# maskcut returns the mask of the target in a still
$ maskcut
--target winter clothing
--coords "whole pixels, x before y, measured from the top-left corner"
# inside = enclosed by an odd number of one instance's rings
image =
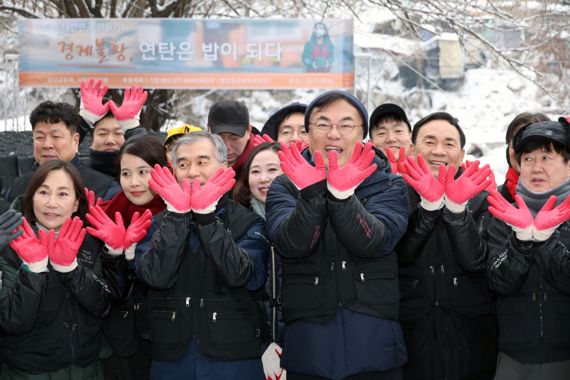
[[[235,178],[240,178],[241,173],[243,165],[244,165],[251,152],[255,147],[255,145],[253,141],[253,134],[250,134],[250,138],[243,152],[232,166],[236,174],[235,173]]]
[[[513,168],[509,167],[509,168],[506,174],[506,179],[504,184],[499,191],[504,198],[508,201],[512,203],[514,202],[514,198],[516,194],[516,189],[519,179],[520,174],[516,172]]]
[[[89,161],[84,164],[94,170],[107,175],[114,178],[119,175],[119,170],[117,162],[119,157],[119,152],[117,151],[107,152],[109,151],[97,151],[89,148]]]
[[[343,201],[336,200],[326,192],[325,180],[299,191],[286,176],[281,176],[273,181],[267,196],[266,213],[269,235],[282,257],[283,287],[282,307],[285,326],[281,364],[289,372],[338,379],[363,372],[384,371],[400,367],[406,359],[398,316],[398,299],[396,259],[393,248],[405,230],[408,204],[405,195],[406,187],[401,177],[389,174],[387,162],[374,158],[378,169],[357,187],[354,195]],[[303,152],[304,158],[312,164],[312,158],[308,149]]]
[[[266,122],[263,127],[261,131],[261,135],[267,135],[277,142],[279,131],[279,126],[284,122],[285,118],[294,113],[299,113],[304,114],[307,108],[307,105],[299,102],[295,102],[281,108],[272,115],[270,117]]]
[[[227,378],[246,378],[252,366],[259,369],[261,378],[263,374],[260,360],[265,327],[259,291],[266,279],[266,263],[269,246],[264,234],[264,222],[249,210],[231,200],[226,195],[220,199],[215,214],[180,214],[166,211],[163,216],[150,248],[142,255],[137,272],[138,277],[149,286],[148,295],[148,317],[152,347],[153,373],[160,373],[164,376],[175,376],[180,367],[199,368],[204,359],[223,362]],[[255,359],[247,371],[244,367],[244,360]],[[191,353],[193,343],[197,346],[197,355]]]
[[[487,237],[490,254],[487,266],[490,288],[499,295],[497,302],[497,310],[499,325],[499,349],[511,358],[521,363],[532,364],[560,362],[570,360],[570,327],[567,310],[570,303],[570,275],[568,247],[570,246],[570,225],[568,221],[559,226],[556,232],[545,242],[519,241],[510,227],[500,220],[493,218],[487,230]],[[517,189],[517,193],[521,195],[533,215],[537,213],[547,199],[540,194],[535,194]],[[561,196],[570,190],[570,183],[568,182],[557,188],[556,195],[560,195],[559,202],[565,199]],[[535,202],[541,198],[543,202]]]
[[[488,223],[489,216],[481,217],[487,206],[484,192],[468,201],[467,209],[460,213],[452,213],[447,208],[429,211],[421,207],[419,195],[410,187],[409,192],[411,208],[407,232],[396,248],[398,255],[401,297],[400,318],[405,337],[409,360],[404,369],[404,379],[436,380],[491,379],[494,373],[496,358],[496,323],[494,313],[494,299],[488,288],[485,269],[486,259],[486,246],[479,236],[479,229]]]
[[[570,125],[564,118],[560,118],[559,121],[547,121],[531,124],[517,132],[513,140],[513,146],[516,153],[519,154],[522,150],[530,141],[543,140],[547,140],[566,146],[570,129]]]
[[[390,103],[384,103],[379,106],[371,113],[369,125],[372,130],[381,118],[390,115],[394,116],[406,124],[411,134],[412,129],[411,125],[404,110],[396,104]]]
[[[208,116],[208,127],[211,133],[219,134],[224,132],[228,132],[238,136],[243,137],[250,125],[249,118],[249,113],[247,108],[243,102],[241,102],[229,99],[225,99],[214,104],[210,109]]]
[[[2,320],[7,323],[3,326],[6,335],[1,336],[0,354],[4,365],[2,378],[19,377],[25,378],[25,374],[56,371],[75,366],[82,367],[93,365],[97,361],[101,343],[101,329],[102,319],[108,314],[113,298],[119,297],[125,289],[122,274],[125,263],[121,257],[115,257],[101,252],[101,243],[87,235],[82,245],[77,258],[79,266],[71,272],[65,273],[55,272],[51,267],[48,273],[32,274],[15,273],[24,271],[21,260],[11,248],[6,248],[0,259],[0,269],[2,273],[3,282],[0,294],[2,301],[9,300],[12,308],[2,309]],[[29,280],[37,282],[31,296],[35,298],[23,300],[20,296],[22,287],[29,287],[25,282]],[[39,290],[41,302],[35,302]]]

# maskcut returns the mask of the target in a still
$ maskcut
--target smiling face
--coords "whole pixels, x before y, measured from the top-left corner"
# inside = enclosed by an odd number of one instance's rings
[[[312,110],[310,120],[311,124],[309,130],[310,151],[314,154],[315,150],[320,150],[323,156],[326,165],[328,168],[328,152],[335,150],[337,153],[338,162],[339,166],[343,166],[352,154],[357,142],[361,142],[363,135],[363,129],[362,125],[363,121],[357,109],[344,99],[339,99],[323,107],[316,108]],[[324,131],[316,127],[318,123],[327,124],[333,124],[329,131]],[[348,125],[356,127],[350,130],[342,127]]]
[[[201,186],[220,168],[227,164],[219,162],[216,156],[215,146],[208,138],[200,138],[191,143],[186,143],[178,147],[176,154],[176,159],[174,173],[179,183],[181,183],[186,179],[192,184],[197,177],[200,181]]]
[[[287,116],[278,127],[278,131],[277,142],[287,144],[295,140],[300,140],[305,143],[309,143],[309,135],[306,131],[304,125],[304,114],[299,112],[295,112]]]
[[[387,149],[391,149],[397,159],[399,157],[399,153],[400,147],[404,147],[407,153],[411,145],[411,133],[404,122],[393,119],[389,119],[380,122],[371,132],[371,140],[374,145],[385,153]]]
[[[457,169],[461,165],[465,153],[461,146],[460,134],[456,127],[445,120],[433,120],[421,126],[421,128],[418,132],[416,139],[415,145],[412,144],[411,153],[415,155],[421,154],[428,165],[432,174],[437,177],[439,173],[439,166],[442,164],[446,166],[453,164]]]
[[[559,186],[570,177],[570,161],[565,162],[564,157],[553,149],[549,151],[543,147],[521,155],[520,168],[520,178],[525,187],[536,193],[542,193],[553,189]]]
[[[124,133],[122,128],[114,117],[105,117],[96,123],[93,134],[91,149],[95,151],[117,152],[125,142]]]
[[[60,169],[50,171],[45,180],[34,193],[33,198],[33,211],[36,218],[37,222],[46,228],[57,230],[62,226],[66,218],[69,218],[78,210],[79,204],[71,177],[66,171]]]
[[[257,200],[263,204],[265,204],[268,189],[275,178],[283,173],[280,167],[280,162],[277,153],[271,149],[260,151],[253,159],[249,170],[248,181],[251,193]]]
[[[75,132],[72,133],[65,123],[61,122],[55,123],[37,122],[33,128],[34,154],[35,161],[40,165],[52,159],[59,159],[70,162],[78,152],[79,140],[79,133]]]
[[[121,158],[120,165],[120,185],[125,195],[130,202],[136,205],[144,205],[148,203],[153,199],[155,195],[150,188],[148,181],[150,177],[151,166],[140,157],[126,153],[124,153]]]

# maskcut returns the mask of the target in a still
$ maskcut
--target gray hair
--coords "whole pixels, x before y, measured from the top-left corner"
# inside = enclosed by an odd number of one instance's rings
[[[188,145],[192,144],[201,139],[206,139],[210,141],[214,146],[215,150],[215,156],[218,162],[223,164],[227,164],[227,150],[226,146],[220,136],[206,131],[199,131],[186,134],[175,141],[172,146],[172,164],[175,169],[177,163],[178,149],[183,145]]]

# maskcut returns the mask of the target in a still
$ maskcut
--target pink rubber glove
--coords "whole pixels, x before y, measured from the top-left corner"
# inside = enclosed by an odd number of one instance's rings
[[[139,242],[147,235],[148,229],[151,225],[152,219],[152,212],[148,209],[146,209],[141,216],[138,212],[134,213],[131,219],[131,222],[129,226],[126,231],[125,241],[124,245],[125,249],[125,256],[128,261],[134,259],[134,253],[137,243]]]
[[[391,149],[389,148],[386,149],[386,155],[389,161],[391,166],[391,170],[393,174],[400,174],[407,173],[405,163],[407,159],[405,149],[404,147],[400,147],[398,160],[395,156]]]
[[[38,233],[39,239],[35,234],[26,219],[24,218],[20,227],[22,234],[18,237],[9,243],[12,248],[32,272],[39,273],[48,271],[48,257],[50,250],[53,250],[55,234],[53,230],[46,232],[40,229]]]
[[[536,241],[547,241],[560,225],[570,219],[570,197],[567,197],[562,203],[555,207],[554,204],[556,203],[557,197],[552,195],[547,201],[536,216],[534,222],[534,229],[533,236]]]
[[[81,93],[80,116],[81,116],[92,124],[96,123],[108,113],[110,102],[103,104],[105,95],[109,87],[105,86],[101,87],[102,81],[98,80],[95,84],[94,79],[90,79],[87,83],[83,80],[80,85]]]
[[[297,149],[301,152],[310,145],[302,140],[296,139],[298,140],[292,140],[289,142],[289,146],[293,145],[293,144],[297,146]]]
[[[427,210],[432,211],[439,209],[443,206],[443,201],[445,189],[446,177],[446,169],[445,165],[439,165],[439,171],[438,178],[434,177],[421,154],[417,155],[417,162],[409,156],[405,164],[405,173],[401,173],[404,179],[421,197],[421,207]]]
[[[92,227],[87,227],[86,229],[87,233],[104,242],[110,254],[115,255],[122,255],[125,244],[125,239],[126,231],[122,217],[119,211],[115,213],[115,221],[112,220],[103,210],[100,206],[91,206],[85,217]]]
[[[282,354],[282,348],[275,343],[271,343],[268,347],[263,354],[261,358],[264,372],[267,380],[286,380],[286,371],[280,365],[280,358]]]
[[[235,185],[235,171],[231,168],[219,168],[206,182],[203,186],[200,186],[200,182],[198,178],[195,179],[192,185],[191,191],[192,197],[192,212],[199,214],[208,214],[214,212],[219,199]]]
[[[84,190],[85,195],[87,200],[87,204],[89,208],[93,206],[99,205],[102,203],[102,199],[98,197],[96,197],[94,192],[85,187]]]
[[[528,241],[532,239],[534,227],[533,226],[533,217],[521,196],[515,194],[515,202],[518,208],[509,203],[497,190],[491,192],[487,198],[487,200],[490,205],[488,208],[489,212],[495,217],[503,221],[510,226],[515,233],[518,239],[522,241]]]
[[[343,166],[339,168],[337,158],[337,152],[333,150],[328,153],[328,168],[327,187],[330,193],[337,199],[343,200],[348,198],[353,195],[355,190],[358,185],[372,174],[378,168],[373,162],[375,154],[372,150],[372,144],[369,142],[363,147],[359,141],[356,145],[350,158]]]
[[[466,169],[457,180],[453,178],[456,170],[455,165],[449,165],[446,177],[445,198],[445,205],[447,209],[454,213],[460,213],[464,211],[467,203],[469,200],[487,188],[491,182],[488,178],[491,172],[489,165],[479,168],[479,161],[475,161],[466,167]]]
[[[253,138],[253,145],[256,146],[257,146],[263,143],[270,142],[268,143],[273,143],[274,141],[269,135],[265,134],[263,135],[254,135]]]
[[[490,182],[486,189],[485,190],[490,193],[492,191],[497,190],[497,186],[494,174],[495,173],[491,170],[489,175],[488,178]],[[465,171],[473,162],[468,160],[467,160],[461,164],[462,169]]]
[[[140,113],[144,104],[146,101],[149,93],[141,87],[132,86],[132,89],[127,88],[125,89],[122,103],[119,108],[113,101],[109,101],[109,107],[119,124],[125,131],[131,129],[140,125]]]
[[[314,153],[315,166],[314,167],[302,157],[298,148],[295,144],[291,144],[288,148],[285,144],[282,147],[282,151],[278,152],[281,167],[283,171],[299,190],[300,190],[326,179],[326,171],[323,157],[320,151],[316,150]]]
[[[86,230],[82,228],[83,223],[79,217],[74,217],[73,219],[67,218],[59,231],[55,244],[54,250],[48,255],[53,268],[58,272],[65,273],[72,271],[77,267],[77,257],[78,251],[82,244],[86,234]]]
[[[172,173],[167,167],[161,167],[156,163],[150,173],[151,177],[149,180],[149,185],[153,191],[159,195],[163,199],[167,206],[168,211],[182,214],[190,212],[191,208],[191,192],[189,180],[184,180],[181,187]]]

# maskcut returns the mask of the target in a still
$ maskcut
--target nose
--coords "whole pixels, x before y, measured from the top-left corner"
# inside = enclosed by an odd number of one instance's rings
[[[387,142],[391,142],[395,141],[395,135],[396,137],[395,133],[394,133],[390,131],[387,132],[387,136],[386,140]]]
[[[53,147],[53,143],[54,141],[52,137],[48,135],[48,136],[45,137],[42,147],[44,149],[48,149],[52,147]]]
[[[445,149],[444,149],[442,144],[436,144],[433,149],[432,152],[432,154],[436,155],[441,156],[445,155],[446,153]]]
[[[50,194],[47,199],[46,206],[52,208],[57,206],[56,195],[54,194]]]
[[[327,137],[333,139],[339,139],[341,136],[339,128],[339,126],[335,124],[336,125],[332,125],[330,130],[327,134]]]

